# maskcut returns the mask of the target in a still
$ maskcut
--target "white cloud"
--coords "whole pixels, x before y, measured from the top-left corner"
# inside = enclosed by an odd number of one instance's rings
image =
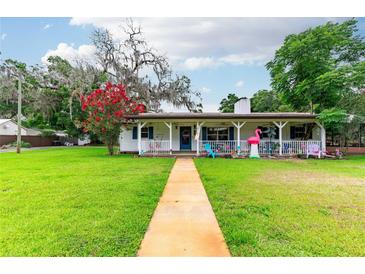
[[[211,92],[211,89],[207,87],[204,86],[200,88],[199,91],[204,94],[207,94]]]
[[[6,33],[2,33],[0,37],[1,37],[1,40],[6,40],[4,39],[8,36],[7,35]]]
[[[226,64],[240,65],[245,64],[262,64],[269,60],[288,34],[301,32],[309,27],[325,23],[330,20],[340,21],[346,19],[322,18],[134,18],[135,23],[140,24],[147,39],[154,47],[169,57],[178,68],[191,69],[213,68]],[[76,26],[91,25],[95,27],[109,29],[116,38],[124,38],[120,26],[125,23],[125,18],[87,18],[71,18],[70,24]]]
[[[183,67],[189,70],[194,70],[206,68],[210,68],[217,67],[219,64],[220,63],[216,60],[210,57],[193,57],[185,60],[183,64]]]
[[[94,62],[95,60],[95,54],[96,48],[92,45],[82,45],[77,48],[72,47],[74,46],[69,45],[66,43],[59,43],[56,49],[52,50],[48,50],[46,54],[41,58],[42,62],[42,63],[47,64],[47,59],[51,56],[59,56],[67,60],[72,63],[76,61],[74,60],[80,59],[84,61],[90,62]]]
[[[244,81],[242,80],[238,80],[240,81],[236,82],[235,87],[240,88],[244,86]]]
[[[54,25],[48,24],[46,24],[43,28],[43,30],[46,30],[52,27]]]

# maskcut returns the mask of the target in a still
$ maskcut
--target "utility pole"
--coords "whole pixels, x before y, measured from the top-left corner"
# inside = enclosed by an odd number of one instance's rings
[[[17,153],[20,153],[21,151],[21,104],[22,98],[21,81],[21,77],[18,77],[18,117],[17,124],[18,122],[17,140]]]

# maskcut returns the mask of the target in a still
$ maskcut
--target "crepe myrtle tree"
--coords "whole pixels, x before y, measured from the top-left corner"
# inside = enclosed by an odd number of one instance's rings
[[[83,124],[84,132],[92,132],[98,136],[108,146],[109,155],[113,155],[113,147],[117,142],[121,129],[123,123],[127,121],[125,118],[126,115],[142,113],[145,112],[145,106],[142,104],[135,101],[128,97],[125,88],[122,84],[113,84],[108,82],[92,92],[87,96],[81,96],[82,110],[87,113],[87,117]]]

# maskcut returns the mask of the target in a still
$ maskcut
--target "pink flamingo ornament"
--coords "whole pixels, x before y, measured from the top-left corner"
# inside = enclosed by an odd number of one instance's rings
[[[250,152],[250,158],[260,158],[259,154],[258,153],[258,145],[260,142],[260,134],[262,133],[261,129],[258,129],[258,127],[255,131],[255,136],[249,137],[247,141],[251,145]]]
[[[248,141],[248,143],[252,145],[253,144],[254,144],[258,145],[260,142],[260,134],[262,133],[261,129],[258,129],[258,127],[255,131],[255,136],[249,137],[247,141]]]

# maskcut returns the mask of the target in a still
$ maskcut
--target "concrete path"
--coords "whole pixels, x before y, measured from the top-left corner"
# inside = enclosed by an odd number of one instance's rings
[[[138,256],[230,256],[230,254],[201,181],[199,175],[191,158],[178,158],[171,172],[165,189],[152,218],[147,231],[141,245]]]

